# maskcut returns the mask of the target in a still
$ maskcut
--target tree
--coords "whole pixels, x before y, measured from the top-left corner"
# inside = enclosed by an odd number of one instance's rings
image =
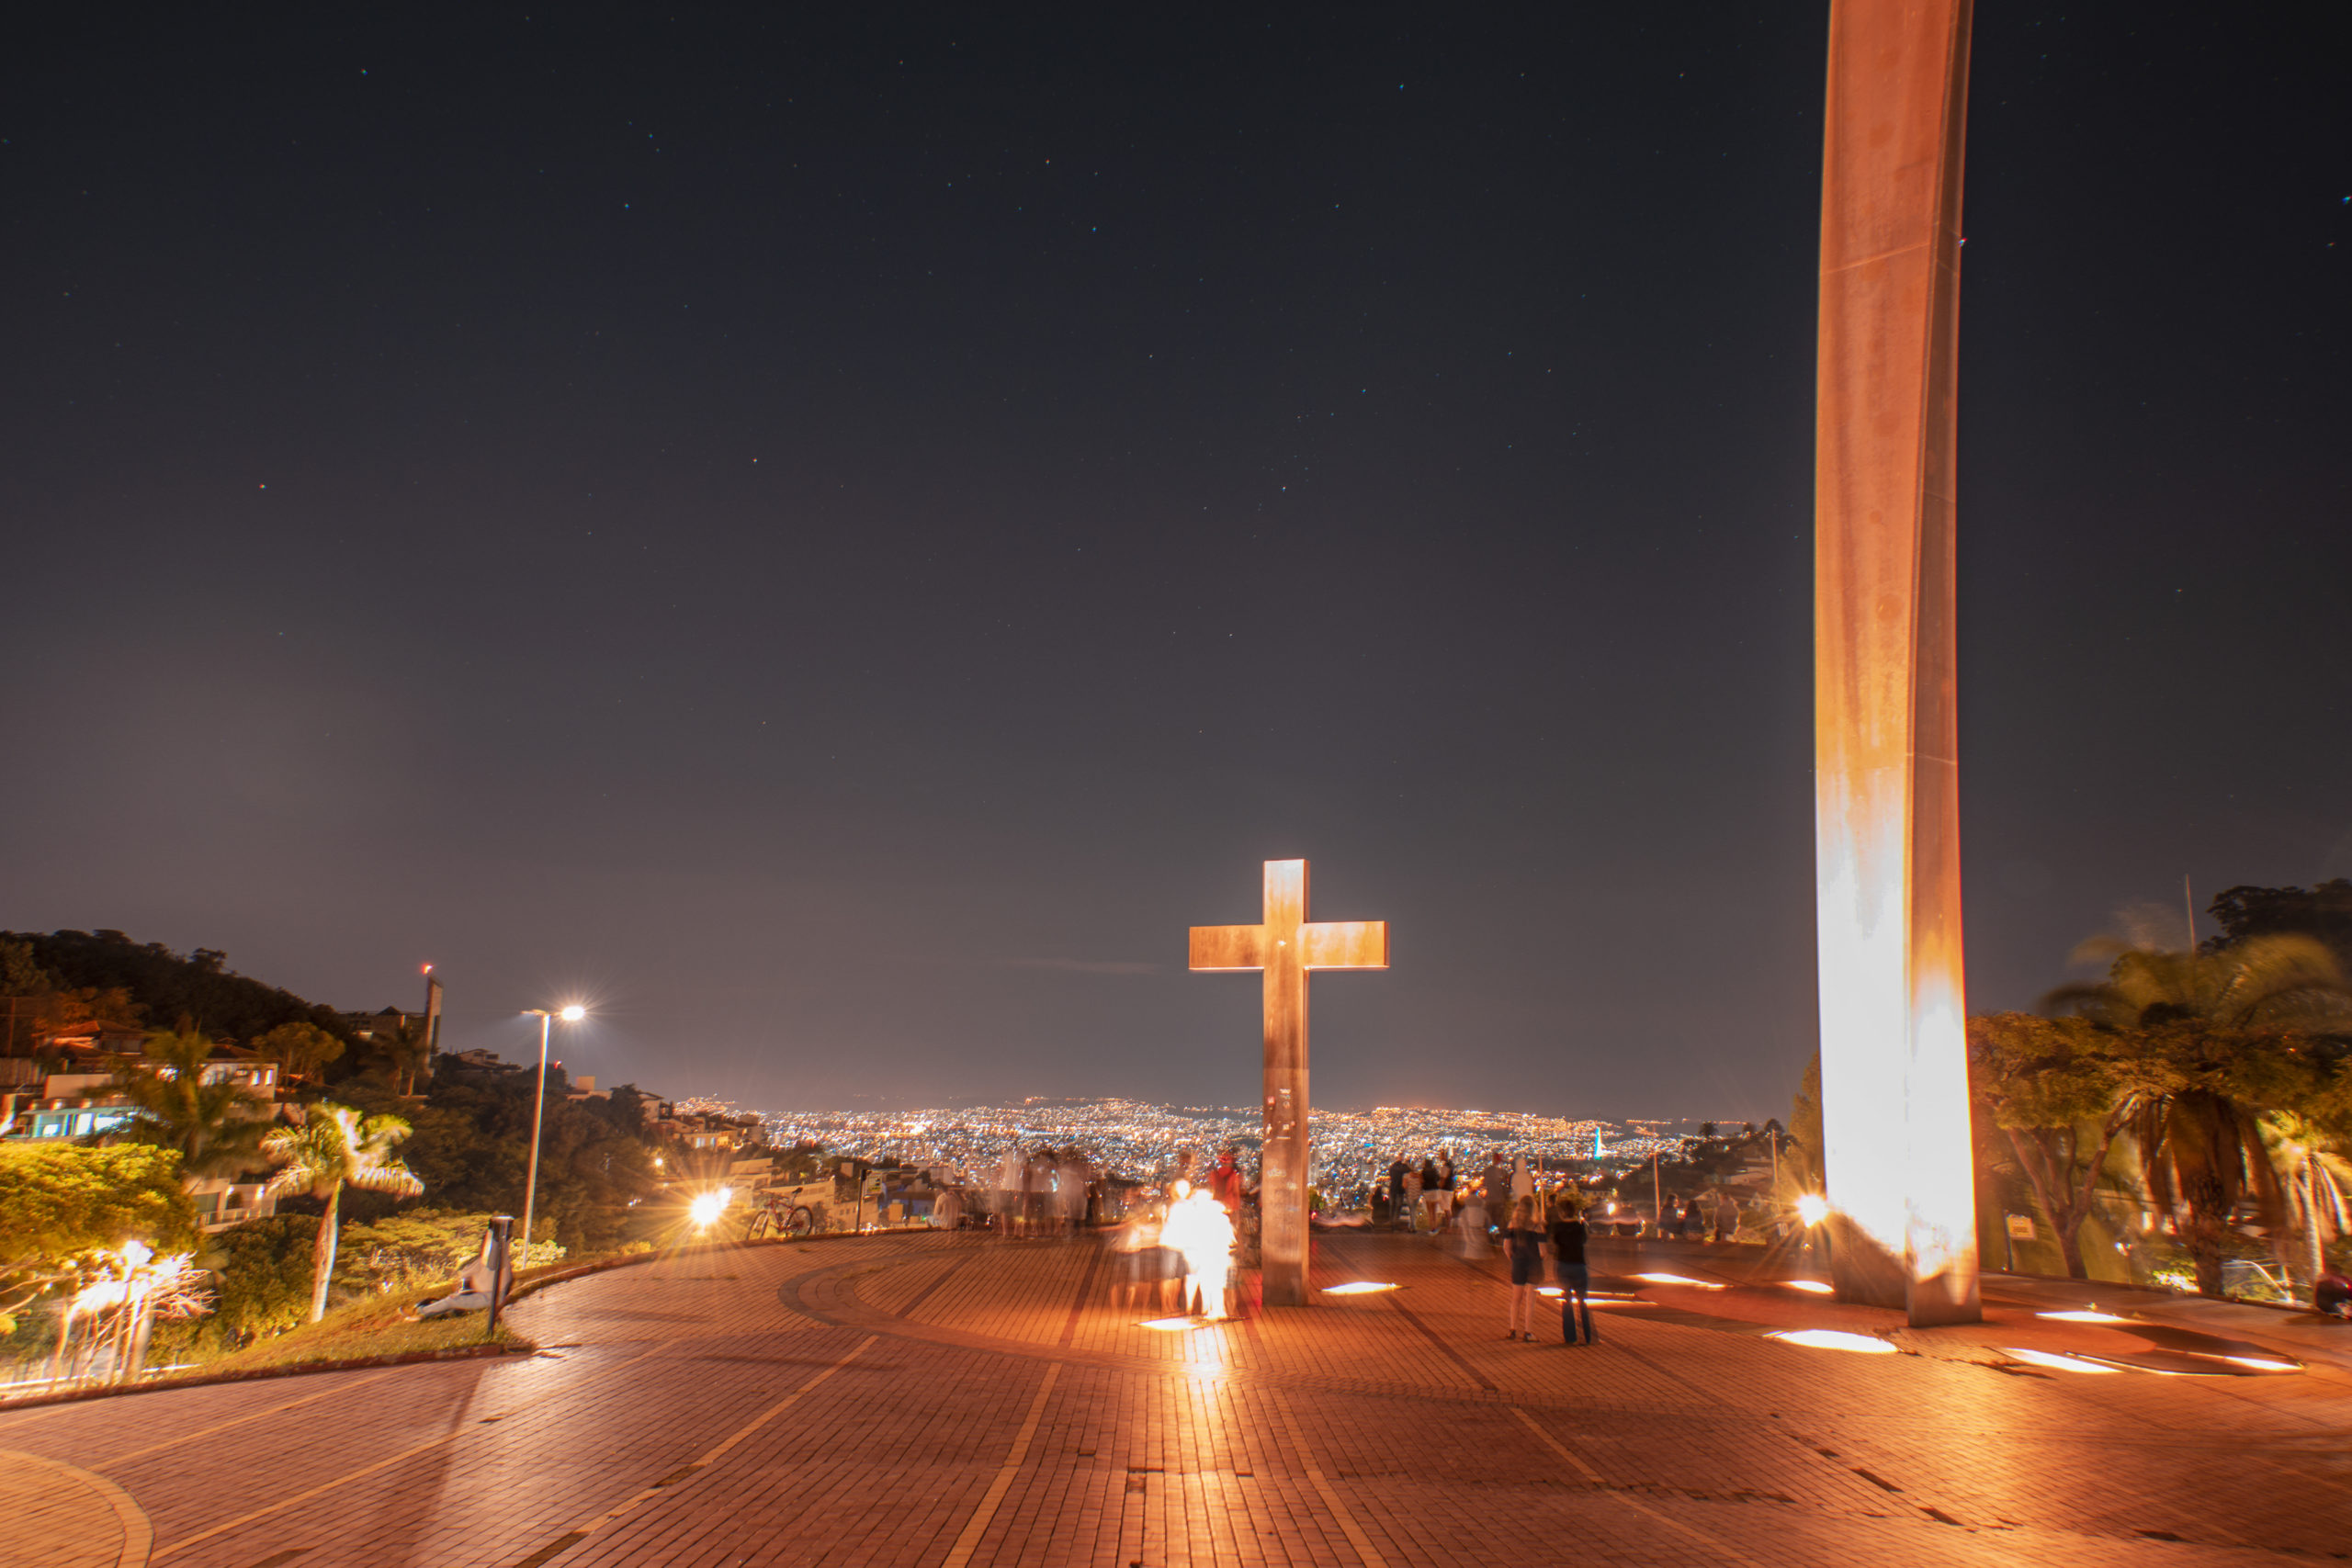
[[[2260,1130],[2283,1182],[2286,1205],[2295,1230],[2304,1241],[2306,1276],[2314,1281],[2324,1269],[2326,1247],[2344,1233],[2352,1213],[2345,1193],[2352,1184],[2352,1164],[2330,1133],[2308,1116],[2283,1111],[2262,1118]]]
[[[2335,1023],[2352,1015],[2352,996],[2325,945],[2303,934],[2258,935],[2211,952],[2177,952],[2101,941],[2086,944],[2077,954],[2113,955],[2108,980],[2062,988],[2048,998],[2052,1010],[2070,1010],[2124,1038],[2148,1079],[2131,1122],[2151,1195],[2160,1210],[2176,1216],[2176,1230],[2194,1260],[2199,1294],[2222,1295],[2222,1256],[2236,1208],[2250,1197],[2274,1235],[2284,1223],[2284,1193],[2258,1125],[2261,1111],[2300,1109],[2313,1103],[2324,1088],[2314,1043],[2296,1026]]]
[[[1822,1106],[1821,1059],[1817,1049],[1809,1062],[1792,1102],[1792,1118],[1780,1153],[1785,1170],[1802,1191],[1826,1192],[1826,1167],[1824,1121]]]
[[[118,996],[128,1005],[154,1019],[192,1018],[198,1026],[222,1037],[250,1040],[286,1021],[308,1021],[341,1037],[348,1032],[335,1011],[227,969],[220,953],[202,948],[185,957],[160,943],[136,943],[119,931],[0,933],[29,949],[31,959],[55,978],[60,988],[96,998]]]
[[[303,1321],[314,1289],[313,1270],[320,1219],[310,1214],[289,1213],[264,1217],[232,1226],[212,1238],[218,1293],[212,1328],[234,1346],[292,1328]]]
[[[289,1077],[308,1079],[344,1055],[345,1042],[314,1024],[299,1021],[281,1023],[251,1042],[254,1049],[277,1061]]]
[[[2212,899],[2208,912],[2223,927],[2224,937],[2207,945],[2216,948],[2263,935],[2298,933],[2312,937],[2329,947],[2341,967],[2352,968],[2352,881],[2338,877],[2307,889],[2298,886],[2269,888],[2243,886],[2231,887]]]
[[[2120,1037],[2080,1017],[2056,1019],[2010,1012],[1970,1018],[1967,1031],[1973,1096],[1990,1111],[2055,1230],[2070,1279],[2089,1278],[2080,1246],[2080,1229],[2092,1212],[2106,1156],[2140,1106],[2147,1083]]]
[[[193,1247],[200,1234],[196,1212],[183,1187],[179,1154],[173,1149],[128,1145],[96,1148],[52,1143],[0,1145],[0,1332],[14,1330],[16,1313],[53,1284],[70,1281],[134,1240],[163,1253]]]
[[[382,1115],[366,1118],[351,1107],[322,1102],[310,1107],[300,1125],[274,1130],[263,1142],[264,1153],[284,1168],[270,1183],[271,1191],[302,1190],[325,1201],[314,1250],[312,1296],[309,1319],[314,1323],[323,1316],[334,1266],[340,1196],[345,1186],[413,1196],[424,1186],[393,1154],[393,1146],[409,1134],[409,1123],[397,1116]]]
[[[184,1024],[181,1031],[157,1031],[150,1035],[143,1056],[115,1061],[115,1087],[136,1108],[125,1141],[179,1150],[185,1173],[194,1176],[236,1175],[262,1164],[259,1151],[271,1104],[237,1083],[203,1081],[214,1043]]]
[[[412,1094],[418,1075],[429,1073],[434,1053],[432,1041],[420,1021],[402,1015],[375,1040],[386,1057],[391,1077],[402,1097]]]

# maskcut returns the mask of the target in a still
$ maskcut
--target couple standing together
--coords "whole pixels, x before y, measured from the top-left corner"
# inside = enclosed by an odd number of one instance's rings
[[[1504,1235],[1510,1270],[1510,1309],[1506,1338],[1533,1343],[1532,1324],[1544,1249],[1550,1247],[1560,1294],[1563,1338],[1567,1345],[1577,1345],[1579,1318],[1584,1345],[1597,1342],[1589,1298],[1589,1272],[1586,1258],[1588,1230],[1579,1208],[1565,1198],[1552,1204],[1546,1227],[1541,1200],[1524,1195],[1513,1202]]]

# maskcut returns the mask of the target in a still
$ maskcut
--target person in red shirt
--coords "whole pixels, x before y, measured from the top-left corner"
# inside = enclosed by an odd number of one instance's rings
[[[1230,1146],[1223,1150],[1217,1166],[1210,1172],[1205,1184],[1215,1200],[1227,1210],[1228,1216],[1238,1221],[1244,1190],[1244,1178],[1237,1164],[1237,1150]]]

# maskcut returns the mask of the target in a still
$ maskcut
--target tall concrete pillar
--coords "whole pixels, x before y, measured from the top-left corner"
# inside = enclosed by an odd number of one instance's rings
[[[1905,1309],[1914,1325],[1975,1320],[1980,1315],[1968,1102],[1956,772],[1953,479],[1961,199],[1970,0],[1831,0],[1820,276],[1816,460],[1816,868],[1823,1107],[1838,1298]]]

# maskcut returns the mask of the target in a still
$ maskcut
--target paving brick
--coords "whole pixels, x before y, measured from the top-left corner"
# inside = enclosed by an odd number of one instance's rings
[[[553,1350],[536,1358],[432,1365],[157,1393],[1,1415],[0,1500],[12,1522],[0,1561],[116,1562],[133,1526],[153,1530],[152,1561],[175,1568],[514,1565],[944,1564],[965,1540],[969,1568],[1535,1562],[2215,1565],[2343,1552],[2352,1539],[2352,1377],[2327,1364],[2298,1376],[2209,1379],[2020,1373],[1941,1353],[1867,1357],[1793,1348],[1760,1336],[1781,1320],[1869,1325],[1861,1311],[1741,1289],[1606,1313],[1599,1347],[1505,1342],[1505,1291],[1492,1271],[1403,1235],[1326,1238],[1313,1282],[1377,1277],[1405,1289],[1170,1334],[1140,1326],[1157,1306],[1127,1307],[1092,1241],[900,1235],[695,1253],[568,1282],[517,1305],[516,1324]],[[1602,1270],[1639,1271],[1630,1248],[1601,1248]]]

